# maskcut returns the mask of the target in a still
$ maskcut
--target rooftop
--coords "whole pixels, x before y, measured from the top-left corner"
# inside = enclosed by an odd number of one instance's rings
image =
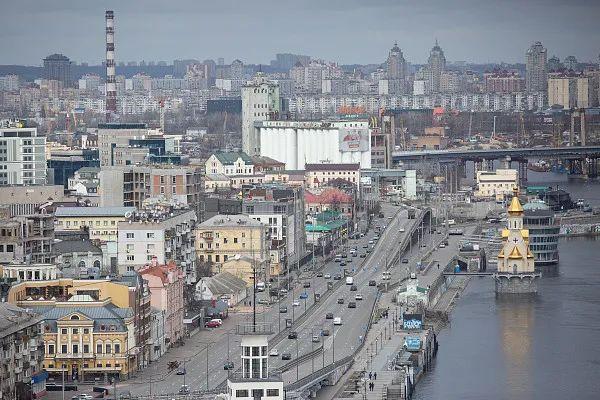
[[[55,214],[56,217],[71,217],[92,216],[107,217],[124,216],[128,213],[132,213],[137,209],[134,207],[57,207]]]
[[[315,164],[311,164],[307,163],[305,166],[305,171],[337,171],[341,170],[348,171],[356,171],[360,170],[360,163],[331,163]]]
[[[257,227],[263,227],[263,224],[245,215],[224,215],[221,214],[214,216],[198,225],[198,228],[221,227],[238,227],[242,226]]]
[[[237,160],[241,158],[246,164],[253,164],[252,160],[246,153],[242,152],[217,152],[213,154],[222,164],[227,165],[233,165]]]

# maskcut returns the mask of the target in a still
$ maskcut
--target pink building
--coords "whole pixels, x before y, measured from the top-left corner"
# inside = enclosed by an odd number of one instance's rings
[[[176,341],[183,337],[184,331],[183,321],[184,317],[184,300],[183,296],[184,284],[184,274],[172,261],[167,265],[158,265],[156,259],[153,259],[152,264],[143,267],[139,272],[143,279],[147,281],[151,294],[151,307],[161,310],[165,312],[165,323],[164,330],[166,343],[169,347]]]

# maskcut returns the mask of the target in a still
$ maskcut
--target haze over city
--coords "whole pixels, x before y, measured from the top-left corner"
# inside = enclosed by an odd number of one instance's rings
[[[447,1],[343,0],[282,2],[277,0],[237,1],[161,1],[153,0],[141,2],[108,1],[96,2],[56,0],[48,2],[26,1],[3,1],[0,17],[3,32],[0,38],[1,64],[39,65],[41,59],[49,52],[67,53],[76,62],[99,63],[102,59],[102,20],[96,17],[106,8],[115,7],[119,14],[117,39],[119,43],[118,56],[120,60],[171,60],[181,58],[212,58],[223,57],[229,62],[237,57],[247,63],[268,63],[276,53],[289,51],[346,64],[378,63],[390,44],[397,41],[411,63],[425,63],[429,49],[437,37],[450,59],[479,63],[497,62],[522,63],[523,53],[529,43],[540,40],[550,49],[550,54],[562,58],[572,54],[582,61],[595,61],[599,53],[600,31],[596,23],[600,17],[600,3],[586,0],[482,1],[465,0]],[[29,21],[25,28],[22,23],[23,19]]]

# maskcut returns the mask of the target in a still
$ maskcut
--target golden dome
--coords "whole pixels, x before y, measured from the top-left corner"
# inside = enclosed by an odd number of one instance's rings
[[[510,259],[519,259],[523,258],[520,252],[516,246],[515,246],[509,256]]]

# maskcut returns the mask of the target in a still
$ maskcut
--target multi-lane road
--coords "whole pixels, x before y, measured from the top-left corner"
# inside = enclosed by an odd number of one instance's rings
[[[308,270],[302,273],[286,296],[269,306],[262,307],[262,312],[257,315],[257,322],[271,322],[275,333],[285,328],[285,319],[299,320],[306,309],[311,313],[291,328],[299,335],[297,339],[284,338],[273,346],[278,350],[279,356],[270,358],[270,369],[279,369],[289,362],[281,359],[282,353],[289,353],[293,360],[321,346],[325,349],[322,354],[287,371],[283,376],[286,383],[295,381],[297,374],[299,379],[324,365],[352,354],[364,335],[377,295],[377,287],[368,285],[371,279],[379,283],[387,260],[392,254],[405,233],[401,232],[401,227],[408,233],[411,222],[406,210],[386,204],[383,207],[384,218],[374,220],[373,225],[387,226],[380,234],[380,239],[369,245],[376,234],[372,228],[363,238],[350,240],[345,248],[338,250],[340,254],[345,251],[347,255],[345,267],[333,260],[314,271]],[[235,324],[252,322],[252,314],[232,314],[221,327],[208,331],[203,331],[187,340],[184,347],[170,350],[166,355],[133,378],[118,385],[118,391],[128,391],[132,394],[167,393],[176,393],[184,382],[192,390],[202,390],[213,389],[227,378],[228,372],[223,367],[228,360],[233,361],[235,368],[239,366],[239,347],[240,337],[234,334]],[[340,284],[334,285],[333,293],[324,297],[329,282],[338,283],[334,279],[337,274],[344,279],[344,268],[352,276],[357,290],[351,292],[350,285]],[[175,371],[167,372],[166,363],[175,359],[185,366],[186,375],[176,375]],[[327,312],[342,319],[342,325],[333,326],[333,319],[326,319]],[[319,335],[324,329],[329,330],[330,336],[319,336],[319,343],[312,342],[313,335]],[[322,299],[312,308],[315,293],[322,294]],[[357,248],[358,256],[352,257],[349,253],[350,248]],[[348,302],[356,302],[356,308],[348,308]],[[356,294],[361,294],[364,300],[355,300]],[[257,294],[258,298],[267,295],[268,291]],[[303,288],[305,282],[310,282],[310,288]],[[287,312],[280,312],[283,307],[287,308]],[[295,307],[294,301],[300,301]]]

